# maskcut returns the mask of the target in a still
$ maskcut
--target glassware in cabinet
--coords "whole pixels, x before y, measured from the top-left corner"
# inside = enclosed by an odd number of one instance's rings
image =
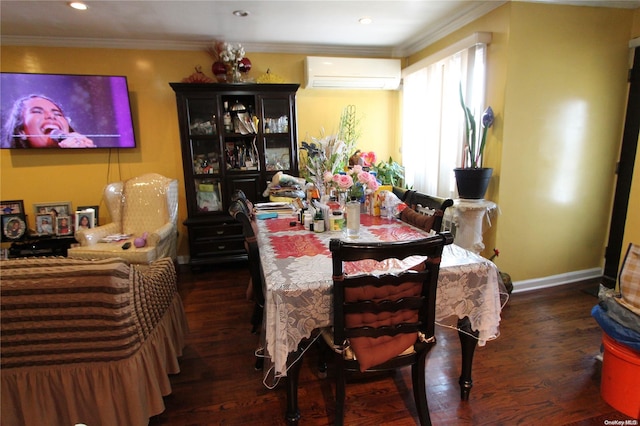
[[[224,148],[225,152],[225,169],[229,171],[256,171],[260,170],[259,152],[256,144],[257,136],[253,135],[248,136],[230,137],[225,137],[225,144]]]
[[[216,135],[218,132],[218,116],[216,102],[210,99],[189,99],[187,102],[187,107],[189,134],[192,135]]]

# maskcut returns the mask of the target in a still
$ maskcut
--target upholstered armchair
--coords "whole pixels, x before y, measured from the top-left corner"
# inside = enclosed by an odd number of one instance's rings
[[[122,257],[133,263],[149,263],[164,256],[176,259],[178,203],[178,181],[155,173],[150,173],[124,181],[108,184],[104,190],[103,197],[111,217],[111,223],[93,228],[76,231],[75,237],[81,246],[69,249],[68,256],[74,258],[94,259],[109,257]],[[130,235],[128,239],[115,242],[105,242],[104,238],[118,234]],[[137,238],[142,238],[146,232],[146,245],[135,244]],[[126,249],[122,248],[126,242],[131,242],[130,247]]]

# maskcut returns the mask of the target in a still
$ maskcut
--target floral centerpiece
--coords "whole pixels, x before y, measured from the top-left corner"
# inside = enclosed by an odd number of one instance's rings
[[[214,75],[219,82],[230,82],[237,83],[242,81],[241,73],[246,73],[250,70],[252,65],[250,60],[245,57],[245,51],[243,46],[239,43],[234,45],[226,42],[216,41],[213,47],[207,48],[207,51],[215,62],[212,66],[212,71]]]
[[[301,142],[300,159],[300,174],[306,181],[314,184],[324,196],[334,185],[332,180],[333,176],[347,170],[349,157],[355,151],[355,147],[359,134],[357,130],[357,121],[355,111],[355,106],[351,105],[343,109],[337,134],[325,136],[323,133],[320,139],[312,137],[310,143],[305,141]]]
[[[366,194],[374,191],[378,189],[379,185],[375,175],[363,169],[362,165],[355,165],[346,172],[343,172],[332,175],[328,172],[324,176],[325,183],[334,188],[340,193],[345,194],[346,198],[363,201]]]

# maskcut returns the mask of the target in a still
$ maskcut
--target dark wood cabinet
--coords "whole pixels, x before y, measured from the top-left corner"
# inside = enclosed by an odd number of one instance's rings
[[[190,264],[194,266],[246,259],[241,228],[227,213],[231,196],[237,188],[244,191],[248,198],[255,202],[266,201],[262,194],[273,175],[279,171],[292,175],[298,175],[296,112],[296,94],[299,84],[209,84],[169,83],[176,95],[180,133],[188,218],[184,222],[189,234]]]

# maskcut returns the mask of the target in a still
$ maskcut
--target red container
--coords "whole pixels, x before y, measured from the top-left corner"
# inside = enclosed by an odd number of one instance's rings
[[[605,333],[603,333],[603,342],[604,348],[601,383],[601,396],[607,403],[617,410],[626,415],[636,419],[640,418],[640,352],[634,350],[616,341]]]

